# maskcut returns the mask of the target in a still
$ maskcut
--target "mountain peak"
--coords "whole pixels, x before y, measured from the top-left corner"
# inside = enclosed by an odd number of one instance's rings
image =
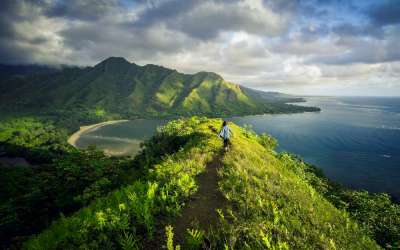
[[[98,70],[100,70],[104,72],[123,73],[135,66],[137,66],[133,63],[131,63],[124,58],[122,57],[110,57],[106,59],[97,64],[94,68]]]
[[[110,57],[100,62],[99,64],[132,64],[123,57]]]

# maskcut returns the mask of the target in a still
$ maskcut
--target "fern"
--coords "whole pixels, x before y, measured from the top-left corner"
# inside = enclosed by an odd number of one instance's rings
[[[199,249],[201,246],[204,240],[204,231],[196,229],[187,229],[187,233],[185,239],[186,247],[189,249]]]
[[[119,242],[123,250],[135,250],[139,249],[137,242],[137,241],[132,234],[125,232],[124,232],[122,236],[119,238]]]
[[[173,228],[171,225],[167,225],[165,229],[166,233],[166,240],[167,250],[181,250],[180,245],[178,245],[174,247],[173,238],[174,237]]]

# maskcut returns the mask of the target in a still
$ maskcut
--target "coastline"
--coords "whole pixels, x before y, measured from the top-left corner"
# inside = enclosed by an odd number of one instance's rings
[[[79,130],[74,133],[69,137],[67,141],[68,143],[69,144],[75,147],[77,147],[76,144],[77,141],[83,133],[87,132],[91,130],[97,129],[107,125],[115,124],[117,123],[130,121],[128,120],[111,120],[113,121],[108,121],[94,124],[85,126],[81,126]]]

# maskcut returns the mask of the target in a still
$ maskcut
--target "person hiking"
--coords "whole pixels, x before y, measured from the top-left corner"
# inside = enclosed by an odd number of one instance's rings
[[[223,121],[222,128],[219,134],[219,137],[223,138],[224,146],[225,151],[227,151],[230,143],[230,137],[232,132],[227,124],[227,122],[225,121]]]

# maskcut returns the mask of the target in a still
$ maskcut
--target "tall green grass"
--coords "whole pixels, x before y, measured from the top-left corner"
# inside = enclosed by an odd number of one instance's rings
[[[219,172],[221,176],[220,188],[225,197],[229,200],[231,207],[219,215],[223,226],[213,236],[216,249],[226,246],[230,249],[375,249],[379,248],[356,223],[351,220],[346,212],[338,210],[312,187],[303,176],[299,175],[287,166],[285,157],[279,157],[272,148],[276,143],[266,135],[258,136],[250,131],[233,126],[234,136],[231,149],[226,153],[223,162],[223,167]]]

